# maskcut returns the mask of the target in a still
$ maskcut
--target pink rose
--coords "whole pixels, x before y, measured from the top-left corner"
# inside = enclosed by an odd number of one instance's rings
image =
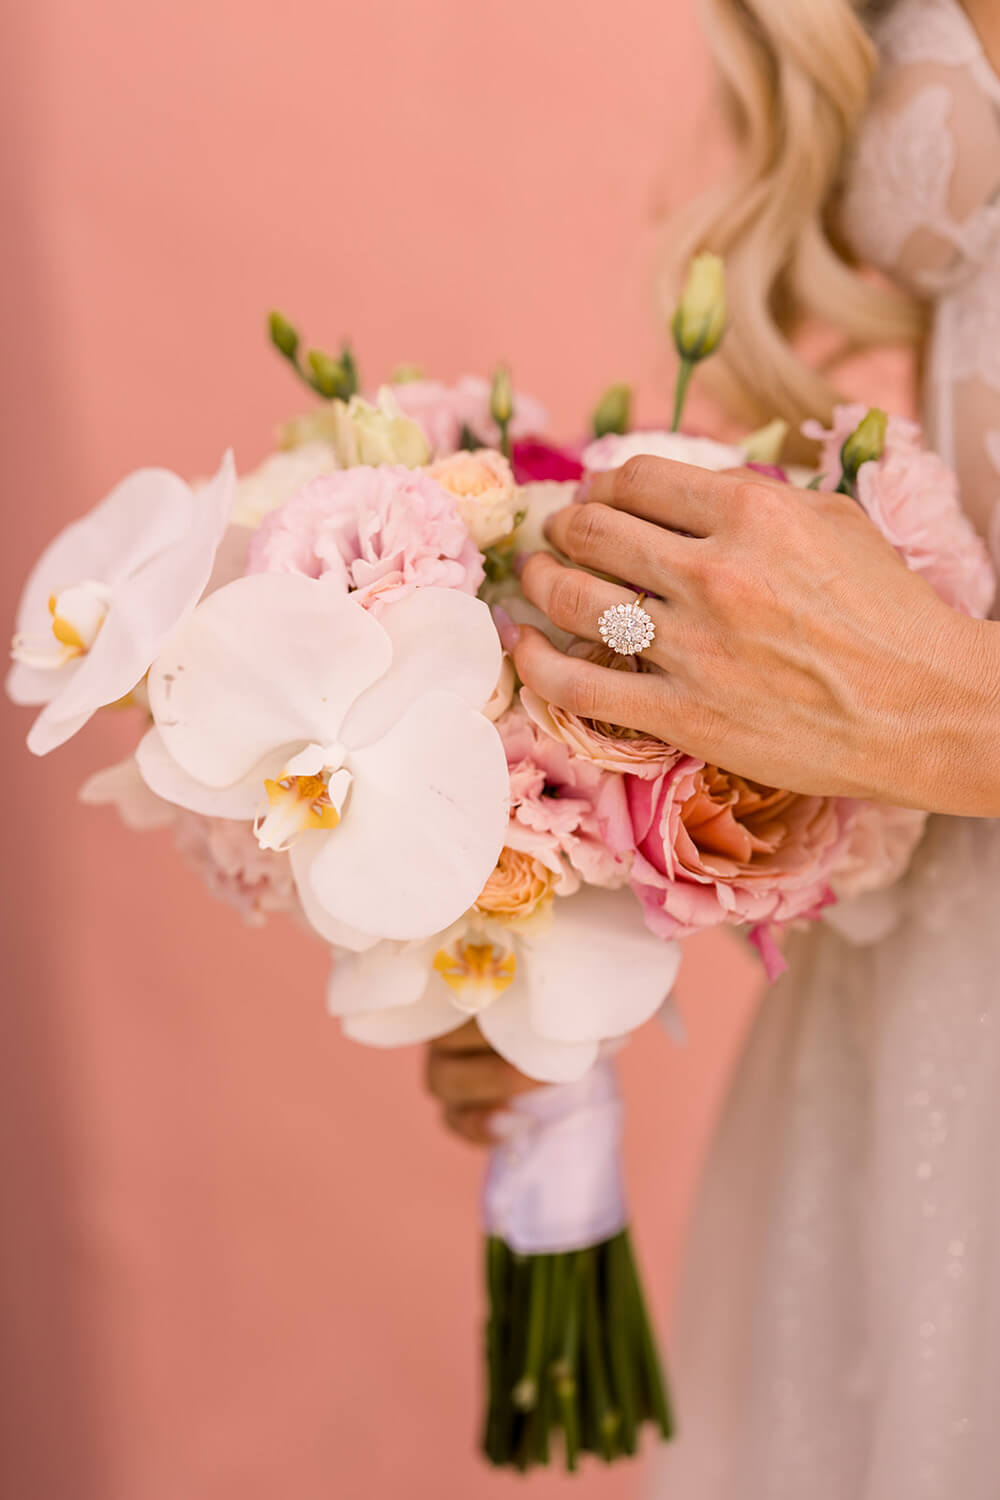
[[[567,746],[575,757],[590,761],[605,770],[652,780],[680,760],[680,752],[655,737],[636,730],[580,717],[546,701],[525,685],[519,695],[522,706],[534,724],[553,739]],[[607,647],[587,642],[576,642],[567,649],[569,653],[621,671],[638,672],[644,670],[637,657],[622,656]]]
[[[477,446],[498,447],[501,433],[490,415],[490,382],[480,377],[465,376],[450,387],[440,382],[428,380],[405,382],[392,387],[392,391],[405,414],[420,424],[429,439],[435,458],[447,455],[463,447],[463,434],[471,434]],[[535,398],[515,392],[514,412],[509,431],[512,440],[541,433],[548,428],[548,415]]]
[[[263,924],[268,913],[301,913],[289,860],[286,855],[261,848],[250,824],[222,818],[212,818],[179,809],[175,824],[175,844],[181,854],[198,873],[212,892],[239,910],[247,923],[258,926]]]
[[[475,594],[484,576],[482,559],[458,513],[454,498],[426,474],[402,467],[388,466],[375,468],[355,467],[315,479],[277,510],[266,516],[249,544],[248,572],[290,572],[325,578],[344,592],[356,591],[362,604],[397,598],[419,586],[438,586]]]
[[[563,482],[580,480],[584,472],[583,464],[575,453],[554,446],[540,439],[527,439],[513,443],[512,462],[516,482],[521,485],[538,482]]]
[[[506,843],[511,848],[533,856],[558,877],[557,893],[570,895],[582,883],[615,887],[626,883],[629,865],[628,855],[631,839],[624,778],[610,775],[593,763],[573,757],[568,747],[543,734],[516,705],[496,723],[506,750],[510,772],[511,814]]]
[[[683,937],[724,922],[761,927],[814,916],[831,900],[830,879],[848,837],[853,805],[844,799],[801,796],[764,787],[686,756],[654,781],[626,776],[627,798],[636,850],[631,879],[652,931],[666,938]]]

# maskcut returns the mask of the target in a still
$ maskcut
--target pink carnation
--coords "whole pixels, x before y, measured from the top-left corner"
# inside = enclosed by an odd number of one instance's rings
[[[287,855],[260,848],[250,824],[222,818],[211,818],[183,810],[178,812],[175,824],[175,843],[180,853],[198,873],[212,892],[236,908],[250,925],[262,925],[270,913],[300,913],[300,907]]]
[[[912,570],[921,574],[948,605],[973,617],[988,615],[996,590],[996,575],[987,549],[960,505],[957,477],[938,455],[921,447],[921,429],[917,423],[893,415],[889,422],[882,458],[862,465],[857,476],[857,497],[867,514]],[[866,414],[867,408],[857,404],[836,407],[831,431],[812,421],[803,424],[803,434],[822,443],[821,464],[825,488],[833,490],[841,478],[840,448]]]
[[[506,846],[532,855],[561,878],[556,888],[560,894],[571,894],[583,882],[601,886],[620,886],[627,883],[631,834],[623,777],[608,774],[592,762],[574,757],[567,746],[542,733],[517,705],[501,717],[496,726],[504,744],[510,771],[511,813]]]
[[[248,572],[290,572],[327,580],[345,592],[356,591],[364,605],[401,596],[416,587],[433,585],[475,594],[484,576],[482,558],[458,513],[454,498],[438,483],[418,471],[392,466],[374,468],[359,466],[316,478],[264,520],[250,542]]]
[[[880,461],[863,465],[858,473],[857,498],[873,522],[899,552],[910,569],[922,574],[947,605],[979,619],[989,614],[996,590],[996,578],[989,553],[960,504],[956,476],[936,453],[916,450],[891,452]]]
[[[631,879],[652,931],[666,938],[679,938],[722,923],[745,924],[755,928],[815,916],[831,899],[830,880],[849,833],[853,805],[843,799],[803,796],[766,788],[686,756],[654,781],[626,776],[628,804],[636,853]]]
[[[421,425],[437,458],[454,452],[462,446],[463,429],[472,435],[477,447],[498,447],[501,433],[490,415],[491,384],[481,377],[465,376],[451,386],[429,380],[405,382],[391,388],[405,414]],[[548,425],[548,416],[543,406],[534,398],[515,392],[513,417],[509,429],[512,440],[544,432]]]

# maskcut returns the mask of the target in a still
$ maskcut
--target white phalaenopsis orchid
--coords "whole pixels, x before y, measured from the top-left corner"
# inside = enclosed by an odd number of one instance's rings
[[[216,553],[232,507],[236,481],[232,455],[227,453],[214,479],[196,494],[178,475],[159,469],[140,470],[127,477],[88,515],[66,528],[45,550],[29,578],[19,607],[7,691],[15,703],[44,706],[28,734],[28,748],[41,756],[62,744],[82,728],[98,709],[126,698],[140,683],[170,632],[192,611],[208,583]]]
[[[472,904],[496,863],[506,827],[509,786],[505,755],[496,730],[481,712],[500,676],[502,652],[486,605],[458,591],[426,587],[383,607],[378,617],[322,582],[294,574],[259,574],[240,579],[209,596],[176,634],[149,674],[150,703],[156,726],[141,743],[136,757],[146,782],[160,796],[205,815],[252,820],[262,847],[288,851],[304,910],[319,932],[335,943],[359,950],[382,938],[417,939],[444,928]]]
[[[680,961],[680,946],[657,938],[646,928],[640,907],[630,892],[585,887],[573,896],[553,899],[548,910],[522,923],[500,921],[472,911],[448,930],[418,944],[381,943],[367,951],[338,957],[328,987],[328,1005],[350,1037],[374,1046],[389,1047],[427,1040],[454,1030],[474,1016],[486,1040],[521,1072],[544,1082],[563,1082],[581,1077],[596,1062],[601,1042],[630,1032],[653,1016],[669,997]]]

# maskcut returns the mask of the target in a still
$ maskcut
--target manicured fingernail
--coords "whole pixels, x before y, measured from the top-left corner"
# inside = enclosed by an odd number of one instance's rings
[[[508,1141],[524,1133],[530,1126],[531,1122],[524,1117],[510,1111],[498,1111],[489,1117],[488,1126],[490,1134],[499,1142]]]
[[[520,629],[502,606],[496,604],[493,608],[493,617],[502,645],[506,651],[511,652],[516,647],[521,633]]]

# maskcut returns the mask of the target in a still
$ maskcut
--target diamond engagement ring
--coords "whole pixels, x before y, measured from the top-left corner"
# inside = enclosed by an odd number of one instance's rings
[[[647,597],[644,592],[633,602],[612,606],[603,613],[598,622],[598,629],[602,640],[618,654],[625,656],[637,656],[652,643],[655,633],[654,621],[642,606],[643,600]]]

